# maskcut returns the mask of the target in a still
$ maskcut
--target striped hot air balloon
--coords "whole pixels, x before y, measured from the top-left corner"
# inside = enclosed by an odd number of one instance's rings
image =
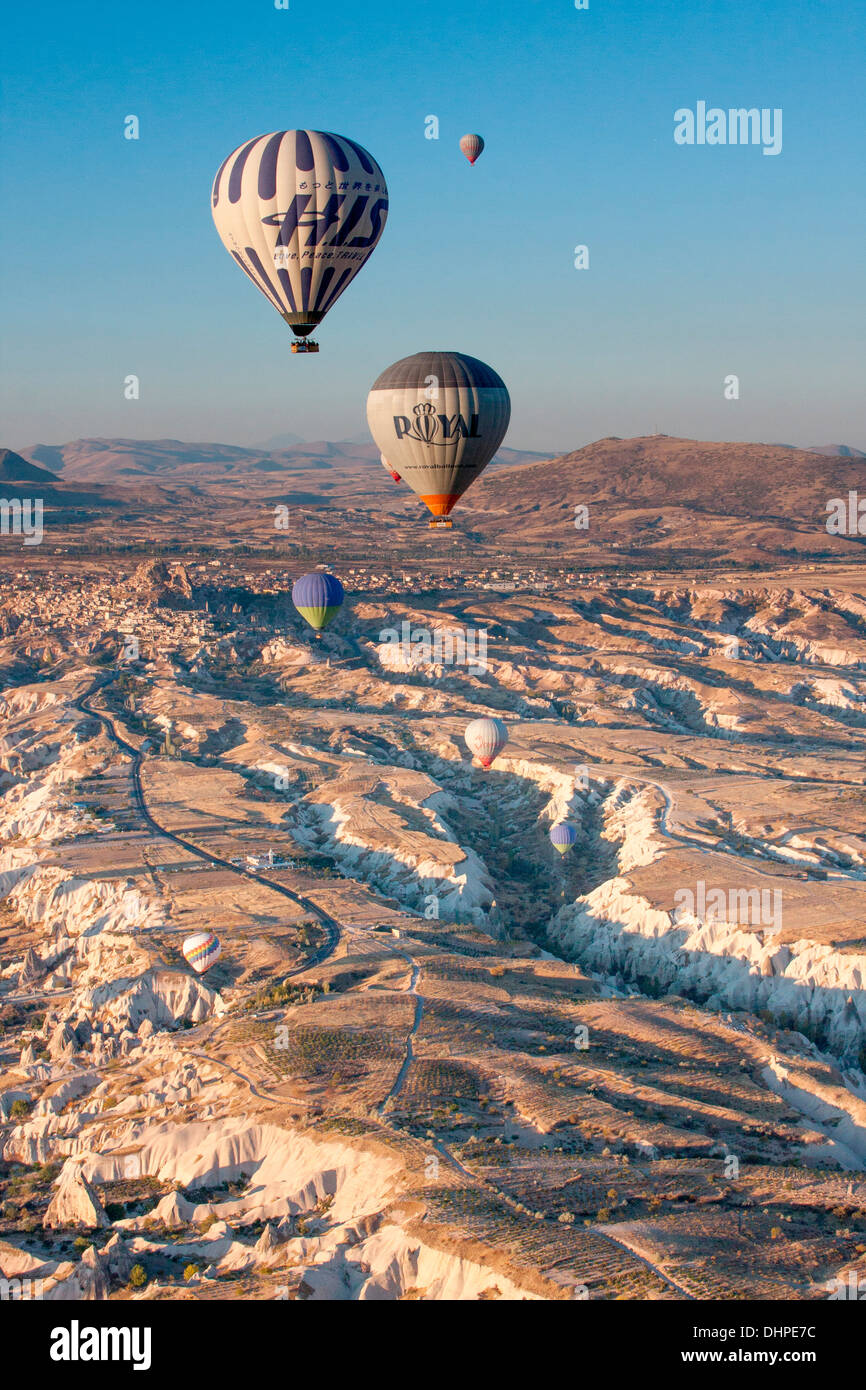
[[[431,525],[444,524],[444,519],[493,457],[506,433],[510,418],[510,397],[503,381],[491,367],[469,355],[446,351],[420,352],[394,363],[378,377],[367,398],[368,425],[379,449],[433,514]]]
[[[296,609],[318,633],[330,623],[343,603],[344,597],[343,586],[337,577],[328,573],[316,572],[301,576],[293,585],[292,600]]]
[[[394,470],[389,462],[385,457],[384,454],[380,454],[381,463],[383,467],[389,474],[395,482],[400,482],[401,478],[400,474]]]
[[[577,833],[574,827],[570,823],[564,822],[553,826],[549,833],[549,837],[556,850],[563,856],[576,843]]]
[[[479,134],[469,133],[461,137],[459,144],[461,150],[471,164],[474,164],[482,152],[485,146],[485,142]]]
[[[313,130],[287,130],[258,136],[235,149],[219,168],[212,190],[212,214],[220,237],[235,261],[287,322],[298,340],[309,336],[357,274],[381,238],[388,212],[388,190],[380,167],[368,152],[347,137]]]
[[[508,742],[508,733],[506,725],[498,718],[487,717],[471,721],[465,730],[464,737],[467,746],[484,769],[489,769],[492,763]]]
[[[200,931],[185,939],[182,945],[182,952],[187,961],[197,973],[201,974],[208,970],[221,956],[221,945],[215,934],[211,931]]]

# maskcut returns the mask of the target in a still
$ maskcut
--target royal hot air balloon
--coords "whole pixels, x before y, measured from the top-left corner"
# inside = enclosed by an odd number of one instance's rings
[[[343,603],[344,595],[343,586],[337,577],[328,573],[316,572],[301,576],[293,585],[292,594],[292,602],[297,610],[317,633],[330,623]]]
[[[221,945],[215,934],[211,931],[200,931],[183,940],[182,952],[188,962],[197,973],[201,974],[208,970],[221,956]]]
[[[456,502],[490,462],[503,440],[510,420],[510,398],[504,383],[495,371],[480,360],[457,352],[427,351],[402,359],[385,370],[373,385],[367,400],[367,419],[373,438],[384,456],[433,514],[432,526],[452,524],[446,519]]]
[[[464,738],[467,746],[485,769],[489,769],[495,759],[505,746],[508,740],[507,726],[498,718],[482,718],[470,722],[465,731]]]
[[[400,474],[394,470],[383,454],[379,454],[383,468],[387,471],[395,482],[400,482],[401,478]]]
[[[293,351],[318,350],[305,341],[358,273],[380,239],[388,213],[388,192],[382,171],[369,153],[347,137],[311,130],[288,130],[258,136],[235,149],[219,168],[212,190],[212,214],[222,242],[241,268],[285,320],[295,335]]]
[[[469,133],[461,137],[459,144],[461,150],[471,164],[474,164],[483,151],[485,146],[483,138],[477,134]]]
[[[549,833],[549,837],[556,850],[563,856],[576,843],[577,835],[575,828],[566,821],[553,826]]]

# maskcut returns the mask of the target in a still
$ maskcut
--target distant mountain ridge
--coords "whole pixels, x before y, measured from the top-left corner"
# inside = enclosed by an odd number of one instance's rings
[[[842,444],[828,444],[820,446],[809,446],[809,452],[816,453],[827,456],[836,456],[848,458],[866,459],[866,452],[848,445]]]
[[[272,450],[207,442],[187,442],[173,439],[145,440],[118,438],[93,438],[71,441],[61,445],[36,444],[23,450],[23,459],[50,470],[64,479],[117,486],[142,478],[195,485],[238,482],[250,478],[284,474],[288,480],[299,483],[298,472],[323,472],[350,477],[357,483],[369,472],[370,465],[379,463],[379,449],[371,442],[311,440]],[[546,459],[547,454],[507,449],[501,449],[493,464],[509,466]]]

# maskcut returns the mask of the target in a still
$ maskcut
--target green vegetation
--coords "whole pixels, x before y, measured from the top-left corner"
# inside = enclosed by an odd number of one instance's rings
[[[246,1001],[244,1005],[244,1012],[256,1012],[273,1007],[302,1005],[313,1003],[324,991],[317,986],[313,985],[302,986],[290,984],[288,977],[269,987],[264,987]]]

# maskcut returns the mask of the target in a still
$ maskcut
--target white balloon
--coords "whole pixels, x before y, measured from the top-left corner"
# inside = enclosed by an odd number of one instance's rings
[[[508,742],[508,730],[503,721],[494,717],[485,717],[470,722],[465,731],[464,738],[469,749],[485,769],[489,769],[492,763]]]

